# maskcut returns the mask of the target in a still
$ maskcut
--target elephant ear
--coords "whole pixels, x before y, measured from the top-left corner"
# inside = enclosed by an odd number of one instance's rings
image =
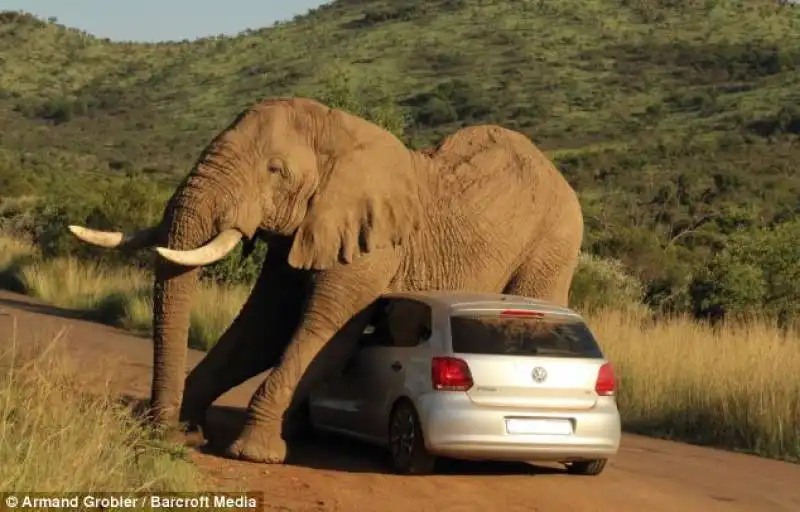
[[[411,153],[399,140],[381,130],[378,136],[369,138],[369,142],[352,144],[349,150],[331,158],[331,164],[310,204],[307,214],[296,232],[288,258],[289,264],[295,268],[324,270],[338,263],[349,263],[362,254],[402,245],[419,226],[421,215],[418,183],[415,175]]]

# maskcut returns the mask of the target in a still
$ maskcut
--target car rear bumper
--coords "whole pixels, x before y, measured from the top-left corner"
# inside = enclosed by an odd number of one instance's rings
[[[426,448],[433,454],[466,459],[533,461],[562,461],[586,459],[609,458],[618,452],[621,436],[621,425],[619,413],[614,399],[604,397],[600,398],[594,408],[586,410],[526,410],[494,407],[476,406],[465,393],[431,392],[417,399],[416,403],[425,439]],[[565,435],[511,434],[506,431],[506,418],[558,418],[569,419],[573,425],[573,433]]]

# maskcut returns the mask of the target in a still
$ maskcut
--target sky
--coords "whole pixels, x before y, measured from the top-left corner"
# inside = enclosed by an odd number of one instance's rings
[[[189,39],[221,34],[233,35],[247,28],[259,28],[272,25],[275,21],[292,19],[293,15],[305,13],[311,8],[327,2],[320,0],[95,0],[0,0],[0,10],[25,11],[43,18],[56,17],[60,24],[84,30],[98,37],[119,41],[153,42]]]

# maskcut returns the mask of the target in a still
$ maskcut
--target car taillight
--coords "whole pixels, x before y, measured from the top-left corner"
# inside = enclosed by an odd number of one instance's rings
[[[605,363],[600,368],[596,379],[595,390],[599,396],[614,396],[616,388],[614,371],[612,365],[609,363]]]
[[[466,362],[460,359],[451,357],[433,357],[431,367],[433,388],[437,390],[454,391],[467,391],[472,387],[473,381],[470,369]]]

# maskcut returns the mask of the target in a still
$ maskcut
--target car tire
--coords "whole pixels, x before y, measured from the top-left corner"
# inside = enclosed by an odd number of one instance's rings
[[[436,462],[436,457],[429,453],[425,447],[422,429],[417,412],[410,402],[404,400],[397,403],[390,414],[389,422],[388,443],[391,465],[396,473],[408,475],[421,475],[433,472]]]
[[[607,463],[607,459],[593,459],[595,460],[579,461],[568,463],[566,466],[567,473],[574,475],[589,476],[595,476],[600,474],[604,469]]]
[[[286,436],[288,440],[297,441],[312,440],[315,435],[315,430],[311,419],[310,408],[310,404],[306,402],[295,410],[289,412],[284,428]]]

